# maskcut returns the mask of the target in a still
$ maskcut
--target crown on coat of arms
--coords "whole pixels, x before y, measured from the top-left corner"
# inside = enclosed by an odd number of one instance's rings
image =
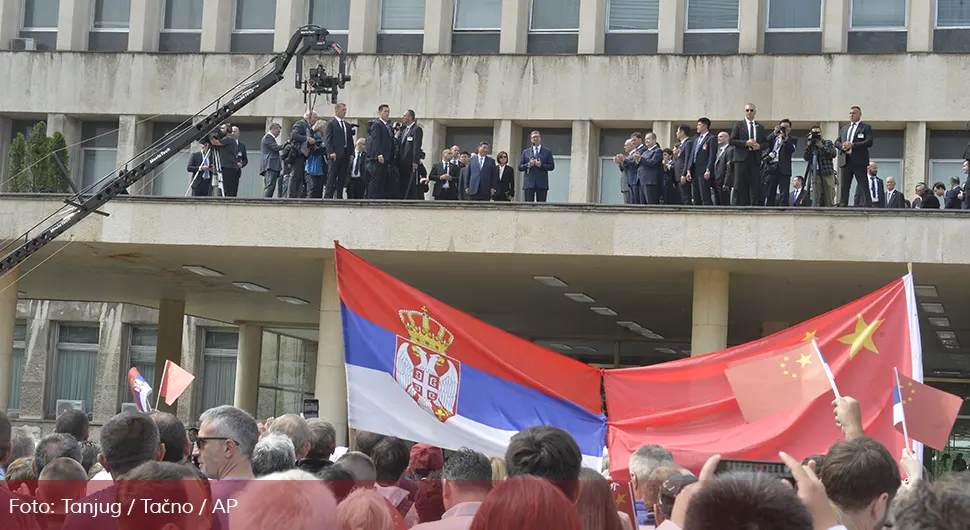
[[[421,311],[409,310],[399,310],[399,316],[407,331],[412,342],[443,354],[454,341],[454,335],[439,322],[428,314],[426,307],[422,307]]]

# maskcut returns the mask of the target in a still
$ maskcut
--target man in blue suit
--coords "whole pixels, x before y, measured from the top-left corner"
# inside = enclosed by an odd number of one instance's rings
[[[498,187],[498,174],[495,160],[488,156],[490,146],[488,142],[482,141],[478,147],[478,153],[469,160],[468,168],[469,170],[469,183],[466,193],[472,201],[489,201],[494,194]]]
[[[644,135],[644,146],[633,153],[633,161],[637,168],[639,185],[646,204],[660,204],[664,172],[663,163],[663,151],[657,143],[656,134],[651,132]]]
[[[625,171],[631,198],[631,204],[646,204],[646,200],[641,182],[645,175],[646,168],[640,166],[634,157],[637,152],[641,157],[645,150],[643,133],[635,132],[631,136],[632,148],[622,161]]]
[[[534,131],[530,134],[532,146],[523,151],[520,160],[519,169],[524,175],[523,182],[524,202],[546,202],[549,185],[549,171],[555,170],[555,165],[552,152],[541,144],[541,136],[538,131]]]

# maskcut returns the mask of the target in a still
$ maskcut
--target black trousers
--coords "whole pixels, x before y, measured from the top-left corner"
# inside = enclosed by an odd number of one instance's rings
[[[398,165],[398,174],[395,198],[400,199],[406,199],[409,186],[410,186],[411,179],[414,169],[410,163]]]
[[[842,166],[839,181],[839,188],[840,196],[839,205],[843,207],[848,206],[849,195],[852,177],[854,177],[857,185],[857,194],[861,193],[861,197],[864,202],[860,202],[859,206],[872,207],[872,201],[871,194],[868,190],[868,178],[866,166],[856,165],[852,164],[850,159],[849,164]]]
[[[748,155],[746,160],[734,162],[734,173],[735,205],[739,206],[762,205],[761,196],[762,186],[760,172],[760,161],[758,158],[758,153],[753,153]]]
[[[530,188],[523,190],[524,194],[524,202],[546,202],[547,197],[548,189],[540,189]]]
[[[365,196],[365,185],[363,176],[356,178],[350,178],[347,187],[347,199],[363,199]]]
[[[318,175],[306,174],[307,186],[307,198],[315,199],[315,198],[323,198],[324,179],[324,175]]]
[[[767,175],[767,181],[765,184],[765,206],[780,206],[779,201],[783,200],[786,198],[791,186],[791,175],[784,175],[779,172],[772,172]]]
[[[300,156],[298,155],[293,163],[288,186],[287,194],[289,198],[300,198],[304,196],[303,192],[304,188],[305,174],[305,169],[306,157]]]
[[[326,184],[324,198],[343,198],[343,189],[349,175],[349,167],[350,159],[345,157],[334,160],[328,160]]]
[[[704,168],[697,168],[692,170],[692,176],[691,187],[694,205],[713,205],[714,203],[712,196],[712,185],[714,182],[714,177],[712,173],[709,180],[704,178]]]
[[[236,197],[238,194],[238,190],[241,174],[241,170],[238,168],[223,168],[222,170],[224,191],[225,191],[225,196],[230,197]]]
[[[368,170],[371,176],[367,184],[365,193],[367,199],[385,199],[385,190],[389,176],[389,168],[387,164],[383,164],[373,161],[368,163]]]

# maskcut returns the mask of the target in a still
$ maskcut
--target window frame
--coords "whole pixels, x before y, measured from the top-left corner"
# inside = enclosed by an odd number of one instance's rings
[[[455,33],[488,33],[501,32],[501,4],[500,7],[499,27],[495,28],[458,28],[457,26],[458,5],[461,0],[453,0],[453,9],[452,32]]]
[[[691,0],[685,0],[684,27],[684,34],[692,34],[705,33],[716,34],[729,34],[740,33],[740,0],[738,3],[736,26],[734,29],[727,28],[719,29],[691,29],[689,26],[689,15]]]
[[[378,12],[378,34],[407,35],[423,35],[425,31],[424,26],[419,30],[409,30],[397,29],[385,30],[383,27],[383,10],[384,0],[380,0]],[[425,10],[427,10],[427,5],[425,5]],[[425,11],[426,16],[427,11]]]
[[[607,0],[605,20],[605,32],[608,34],[659,34],[659,18],[658,21],[658,28],[656,29],[639,30],[629,29],[610,29],[610,13],[612,0]],[[686,20],[685,25],[686,27]]]
[[[25,361],[24,366],[24,370],[26,370],[26,361],[27,353],[26,342],[27,322],[18,320],[15,323],[15,328],[14,337],[16,337],[16,327],[24,326],[25,336],[23,340],[14,340],[12,344],[11,357],[11,365],[14,351],[19,350],[21,351]],[[15,415],[19,418],[20,407],[16,408],[9,408],[8,412],[11,416]],[[18,400],[22,399],[23,380],[21,378],[21,384],[18,390]],[[14,374],[11,372],[11,393],[13,390],[12,384]]]
[[[168,2],[173,0],[163,0],[160,5],[161,9],[160,14],[160,33],[172,33],[195,34],[202,34],[201,24],[199,29],[184,29],[166,28],[164,27],[165,21],[165,13]]]
[[[118,173],[119,169],[118,164],[117,153],[119,149],[118,147],[81,147],[80,160],[81,167],[80,182],[75,184],[80,184],[80,189],[84,191],[88,186],[84,186],[84,166],[85,152],[90,151],[114,151],[116,155],[115,158],[115,166],[111,175],[98,177],[89,185],[94,186],[104,181],[112,175]],[[95,193],[94,188],[88,192]]]
[[[54,362],[48,362],[47,378],[49,382],[46,394],[47,407],[45,407],[45,417],[56,418],[56,407],[55,388],[57,372],[62,345],[67,345],[66,351],[87,352],[94,351],[96,358],[100,350],[100,327],[99,323],[83,322],[72,322],[52,321],[53,348]],[[95,328],[98,332],[98,341],[93,344],[61,342],[61,333],[63,327]],[[96,390],[90,403],[85,403],[85,414],[92,414],[96,397]],[[97,366],[94,371],[97,372]]]
[[[99,28],[95,26],[96,9],[95,8],[96,0],[91,2],[91,8],[89,32],[110,33],[130,33],[131,16],[131,12],[129,8],[129,15],[128,26],[124,28]],[[162,20],[164,24],[164,9],[165,3],[162,4],[163,12],[162,14],[163,18]]]
[[[206,363],[207,357],[228,358],[236,359],[236,367],[238,370],[238,342],[235,350],[220,348],[206,348],[206,336],[208,332],[220,333],[231,333],[235,332],[238,336],[239,332],[238,328],[220,327],[204,327],[200,326],[196,328],[202,332],[198,333],[199,347],[199,373],[197,377],[200,383],[205,382]],[[204,392],[200,390],[193,398],[198,417],[206,411],[203,409],[204,403]]]
[[[306,24],[310,24],[310,15],[311,3],[315,0],[308,0],[306,3],[305,15],[304,19],[306,22]],[[331,30],[330,28],[326,28],[330,34],[335,35],[349,35],[349,22],[347,30]]]
[[[770,12],[772,0],[767,0],[765,4],[765,33],[818,33],[823,31],[826,0],[820,0],[819,15],[819,23],[818,27],[806,28],[774,28],[770,27]],[[740,3],[739,5],[739,19],[740,17]],[[806,0],[798,0],[803,3]],[[851,21],[851,13],[850,18]]]
[[[939,26],[939,17],[940,5],[939,1],[936,1],[935,4],[936,9],[934,11],[934,30],[961,30],[970,29],[970,24],[968,24],[957,26]]]
[[[52,32],[56,33],[58,30],[58,25],[56,24],[52,27],[30,27],[26,26],[27,11],[26,6],[27,0],[22,0],[20,5],[21,9],[20,31],[27,32]],[[59,11],[58,13],[58,19],[59,17]]]
[[[120,388],[118,408],[120,410],[124,403],[134,403],[134,399],[131,394],[127,378],[129,370],[133,367],[132,358],[132,350],[137,349],[142,352],[151,347],[145,346],[138,346],[134,345],[134,334],[136,330],[154,329],[156,334],[156,343],[158,329],[157,325],[139,323],[125,324],[126,332],[124,347],[124,361],[121,365],[120,382]],[[154,349],[154,357],[157,361],[157,345]],[[154,381],[148,380],[147,382],[150,386],[154,385]],[[152,389],[157,395],[157,389]],[[125,401],[128,397],[132,401]]]
[[[231,34],[238,35],[274,35],[276,23],[275,18],[275,12],[276,0],[274,0],[274,19],[273,28],[267,29],[238,29],[235,25],[237,22],[237,16],[238,0],[232,0],[232,8],[231,19],[233,24]],[[267,0],[253,0],[264,2]],[[307,6],[310,4],[307,1]]]
[[[877,26],[853,27],[853,17],[855,0],[850,0],[848,31],[853,32],[908,32],[909,15],[908,2],[904,2],[906,5],[904,11],[904,20],[902,26]]]
[[[556,29],[533,29],[534,13],[534,6],[535,0],[529,0],[529,17],[527,34],[565,34],[570,35],[579,33],[581,22],[581,13],[575,29],[568,28]]]

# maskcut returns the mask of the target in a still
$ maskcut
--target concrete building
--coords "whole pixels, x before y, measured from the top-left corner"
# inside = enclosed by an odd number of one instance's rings
[[[945,305],[946,326],[923,322],[927,375],[964,382],[970,373],[965,282],[953,281],[970,262],[970,253],[949,236],[970,230],[970,221],[958,212],[868,212],[837,210],[803,213],[749,210],[639,210],[622,206],[618,173],[611,159],[632,131],[655,131],[664,145],[672,144],[676,126],[707,115],[720,131],[741,117],[745,103],[756,103],[763,124],[792,118],[797,137],[818,122],[831,140],[855,103],[875,130],[874,158],[910,197],[917,181],[942,181],[960,173],[970,96],[960,75],[969,67],[970,36],[970,7],[937,0],[146,0],[20,0],[1,3],[0,21],[0,73],[21,89],[0,92],[0,149],[38,120],[67,135],[75,180],[87,187],[129,160],[267,62],[307,20],[325,26],[348,51],[352,81],[342,95],[352,120],[370,120],[380,103],[390,103],[393,117],[412,107],[425,131],[425,149],[431,162],[445,145],[473,146],[483,139],[516,158],[536,128],[556,158],[548,205],[353,203],[319,205],[296,201],[182,199],[188,183],[184,153],[105,208],[110,217],[93,216],[21,267],[18,289],[31,299],[111,302],[85,312],[92,315],[116,306],[112,329],[139,323],[137,306],[159,308],[156,363],[166,358],[197,362],[203,343],[182,324],[190,317],[238,325],[239,339],[233,396],[237,404],[256,411],[268,330],[303,341],[290,357],[311,367],[285,382],[321,397],[321,415],[342,424],[343,374],[339,314],[331,259],[334,239],[409,283],[496,326],[586,361],[614,367],[652,363],[718,350],[814,316],[892,280],[913,263],[918,283],[937,288],[929,304]],[[305,108],[289,77],[237,115],[251,153],[270,121],[289,125]],[[0,240],[14,240],[60,205],[51,198],[5,196],[0,203]],[[33,413],[45,416],[54,380],[27,347],[27,362]],[[533,278],[560,278],[576,300],[592,299],[617,317],[594,313]],[[0,296],[0,345],[11,342],[4,333],[17,301],[8,292]],[[253,163],[244,172],[240,195],[255,198],[262,184]],[[616,321],[637,321],[663,338],[649,340],[617,325]],[[120,402],[105,397],[94,408],[108,415]],[[117,379],[127,364],[118,360],[102,378]],[[191,418],[201,398],[192,397],[185,406]],[[945,344],[936,331],[954,332]]]

